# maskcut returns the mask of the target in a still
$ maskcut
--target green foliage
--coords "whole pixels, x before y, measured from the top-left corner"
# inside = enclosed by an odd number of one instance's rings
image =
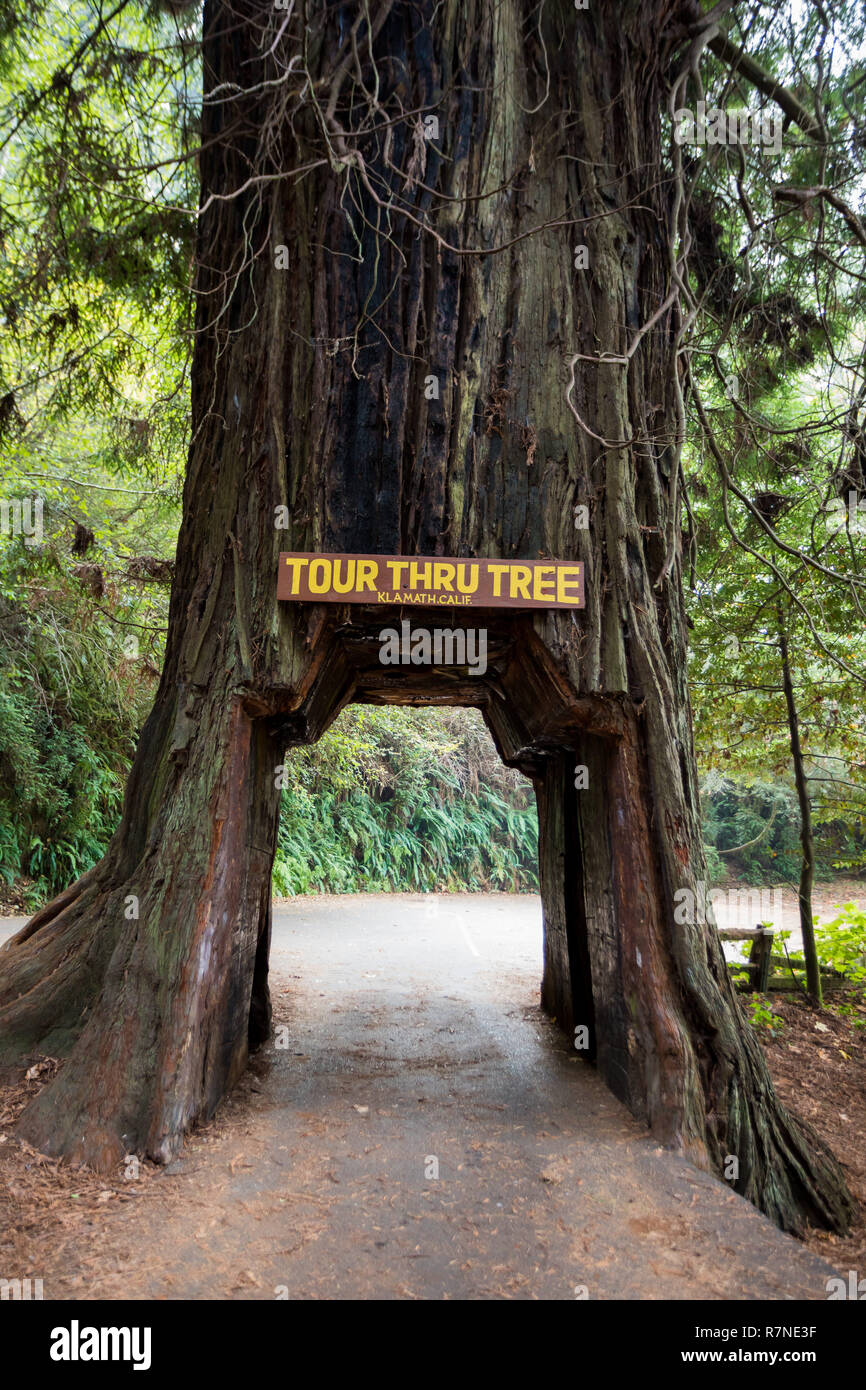
[[[727,777],[717,772],[709,772],[702,780],[703,830],[711,878],[717,882],[729,872],[751,884],[798,881],[801,860],[799,808],[794,790],[783,782]],[[863,847],[863,836],[840,819],[827,817],[815,829],[816,879],[830,879],[841,852],[855,853]]]
[[[834,971],[855,986],[854,1000],[866,996],[866,913],[851,902],[841,905],[836,916],[829,922],[821,924],[816,916],[813,920],[815,929],[816,954],[820,968]],[[790,965],[799,971],[805,969],[803,951],[787,951],[785,944],[792,934],[788,931],[777,932],[776,942],[783,947]],[[849,998],[840,1003],[835,1003],[834,1012],[850,1018],[854,1027],[866,1026],[854,1002]]]
[[[757,780],[749,785],[719,776],[706,778],[702,790],[704,840],[716,850],[724,869],[735,872],[748,883],[762,884],[769,881],[795,878],[799,870],[798,813],[795,795],[785,788]]]
[[[190,317],[189,272],[194,235],[197,174],[194,162],[183,157],[196,138],[188,115],[201,81],[194,60],[197,38],[153,9],[134,4],[118,5],[105,15],[87,0],[33,0],[11,16],[4,63],[0,64],[0,316],[0,439],[24,438],[31,452],[40,449],[39,473],[63,451],[63,425],[79,415],[99,423],[109,469],[125,459],[147,474],[183,445],[187,432],[184,383],[188,353],[180,337]]]
[[[836,918],[820,927],[816,921],[816,942],[820,964],[835,970],[858,985],[866,984],[866,913],[851,902],[843,904]]]
[[[776,1037],[780,1035],[784,1027],[784,1020],[773,1012],[772,1007],[766,995],[754,993],[747,997],[746,1001],[749,1012],[749,1020],[752,1026],[758,1031],[763,1030],[769,1032],[771,1036]]]
[[[479,715],[475,711],[374,709],[355,707],[345,712],[317,746],[290,754],[274,872],[274,892],[286,896],[310,892],[502,890],[529,891],[537,889],[537,820],[533,792],[524,779],[501,765]]]
[[[0,534],[0,879],[31,879],[28,894],[33,903],[66,885],[100,858],[118,821],[125,775],[161,662],[168,584],[152,583],[153,564],[172,555],[188,430],[187,370],[191,259],[198,183],[194,160],[171,160],[190,147],[187,112],[200,80],[194,62],[195,34],[154,7],[130,4],[103,11],[88,0],[33,0],[26,6],[0,5],[0,149],[0,501],[41,498],[45,533],[25,546],[20,535]]]
[[[785,641],[813,821],[823,864],[858,870],[866,864],[866,725],[862,712],[866,659],[862,528],[847,508],[866,496],[866,394],[866,239],[862,234],[864,80],[862,8],[841,0],[832,6],[778,7],[754,4],[739,9],[730,34],[804,97],[825,138],[812,138],[808,121],[788,127],[776,150],[724,146],[702,150],[689,164],[690,273],[694,307],[689,360],[690,425],[684,455],[688,570],[693,638],[690,670],[700,766],[739,779],[791,784],[791,735],[783,682],[782,646]],[[795,877],[787,807],[778,806],[782,821],[742,863],[753,882],[763,869]],[[760,93],[742,83],[726,62],[708,60],[704,74],[709,105],[760,106]],[[755,835],[767,807],[752,806]],[[808,189],[823,189],[821,197],[801,196]]]
[[[56,539],[28,550],[18,537],[0,539],[0,877],[9,884],[22,877],[33,881],[27,894],[32,904],[66,886],[100,859],[119,819],[124,778],[132,756],[138,727],[152,695],[156,668],[143,659],[133,661],[124,654],[125,621],[133,600],[104,593],[102,605],[94,607],[91,593],[74,573],[75,566]]]

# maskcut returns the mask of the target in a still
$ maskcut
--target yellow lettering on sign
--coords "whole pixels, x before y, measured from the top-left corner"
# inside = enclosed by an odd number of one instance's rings
[[[356,560],[352,559],[343,560],[335,559],[333,563],[333,588],[336,593],[347,593],[352,591],[355,587]],[[341,576],[340,567],[345,563],[347,572],[345,579]]]
[[[476,592],[478,588],[479,576],[479,564],[474,564],[467,566],[463,564],[459,566],[456,580],[458,589],[462,593],[466,594]],[[467,581],[466,575],[467,567],[469,570],[469,577]]]
[[[560,603],[578,602],[579,597],[580,565],[562,567],[557,568],[556,601]],[[575,593],[567,592],[568,586],[574,586]]]
[[[300,580],[300,575],[302,568],[308,565],[309,561],[305,558],[286,557],[286,563],[291,569],[292,586],[291,591],[294,595],[299,592]]]
[[[311,593],[323,593],[329,591],[331,587],[331,560],[323,558],[317,558],[310,562],[308,574],[308,584]]]
[[[552,591],[554,584],[553,578],[545,579],[545,575],[553,576],[556,571],[556,566],[539,566],[534,569],[533,578],[533,600],[548,600],[553,601],[554,595]]]
[[[490,563],[488,567],[489,572],[493,580],[493,593],[494,597],[501,597],[502,576],[510,569],[508,563]]]
[[[434,574],[433,581],[433,587],[437,590],[445,590],[452,593],[455,574],[455,566],[447,562],[436,562],[433,567]]]
[[[515,565],[510,572],[510,598],[519,597],[530,600],[529,585],[532,575],[532,569],[526,565]]]
[[[391,572],[391,583],[394,588],[398,588],[405,582],[403,579],[403,571],[408,568],[409,560],[391,560],[387,562]]]
[[[357,567],[357,582],[356,587],[359,591],[367,589],[375,592],[378,570],[378,562],[374,560],[359,560]]]
[[[410,565],[410,588],[417,589],[418,587],[429,588],[432,581],[432,564],[426,561],[423,568],[423,579],[420,575],[418,561],[412,561]]]

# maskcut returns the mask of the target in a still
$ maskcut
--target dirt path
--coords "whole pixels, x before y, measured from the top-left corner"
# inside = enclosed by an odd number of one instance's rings
[[[0,1151],[6,1194],[0,1277],[43,1277],[46,1298],[454,1298],[573,1299],[583,1287],[590,1298],[688,1299],[823,1299],[831,1267],[774,1227],[724,1185],[656,1147],[536,1007],[540,969],[539,900],[498,895],[425,899],[404,895],[303,900],[277,913],[272,968],[278,1045],[270,1045],[211,1125],[191,1138],[180,1160],[161,1171],[146,1166],[137,1179],[107,1181],[64,1171],[19,1151],[10,1125]]]

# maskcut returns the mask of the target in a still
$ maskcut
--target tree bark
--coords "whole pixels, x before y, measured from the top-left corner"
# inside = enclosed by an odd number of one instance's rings
[[[130,1150],[168,1159],[191,1124],[209,1114],[266,1031],[269,878],[279,805],[273,777],[289,746],[315,739],[348,701],[478,704],[504,758],[537,780],[546,940],[544,1002],[568,1028],[586,1023],[597,1065],[611,1088],[667,1143],[721,1173],[727,1154],[739,1158],[737,1188],[785,1227],[846,1226],[851,1204],[837,1163],[777,1102],[760,1047],[741,1018],[712,923],[675,924],[675,894],[705,876],[689,705],[679,550],[678,312],[671,290],[669,231],[674,194],[660,145],[666,74],[688,45],[691,8],[677,0],[629,0],[579,11],[564,0],[538,7],[522,0],[395,0],[367,13],[308,3],[290,20],[261,0],[207,0],[193,425],[165,670],[132,772],[121,826],[103,863],[57,915],[5,952],[0,1009],[7,1054],[51,1046],[68,1057],[57,1079],[33,1102],[22,1123],[31,1143],[106,1166]],[[583,560],[588,603],[582,612],[471,613],[490,633],[488,674],[476,679],[380,666],[376,649],[383,611],[275,603],[277,554],[283,549]],[[289,531],[274,529],[277,507],[289,508]],[[575,527],[575,507],[588,507],[589,529]],[[574,765],[588,768],[588,786],[575,787]],[[424,117],[438,119],[438,134],[424,138]],[[128,896],[138,897],[138,918],[124,916]]]
[[[823,1004],[821,977],[814,932],[812,900],[812,890],[814,874],[814,843],[812,830],[811,805],[799,731],[799,723],[792,678],[788,644],[783,615],[780,610],[778,617],[779,625],[779,647],[790,742],[801,821],[801,868],[798,897],[799,913],[805,963],[808,994],[819,1007]]]

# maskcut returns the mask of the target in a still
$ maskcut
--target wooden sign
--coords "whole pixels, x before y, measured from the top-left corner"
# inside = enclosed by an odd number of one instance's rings
[[[544,608],[579,608],[584,606],[584,567],[580,561],[505,561],[492,559],[305,553],[281,553],[279,560],[277,598],[296,601],[365,604],[414,604],[419,606],[465,608],[469,607]]]

